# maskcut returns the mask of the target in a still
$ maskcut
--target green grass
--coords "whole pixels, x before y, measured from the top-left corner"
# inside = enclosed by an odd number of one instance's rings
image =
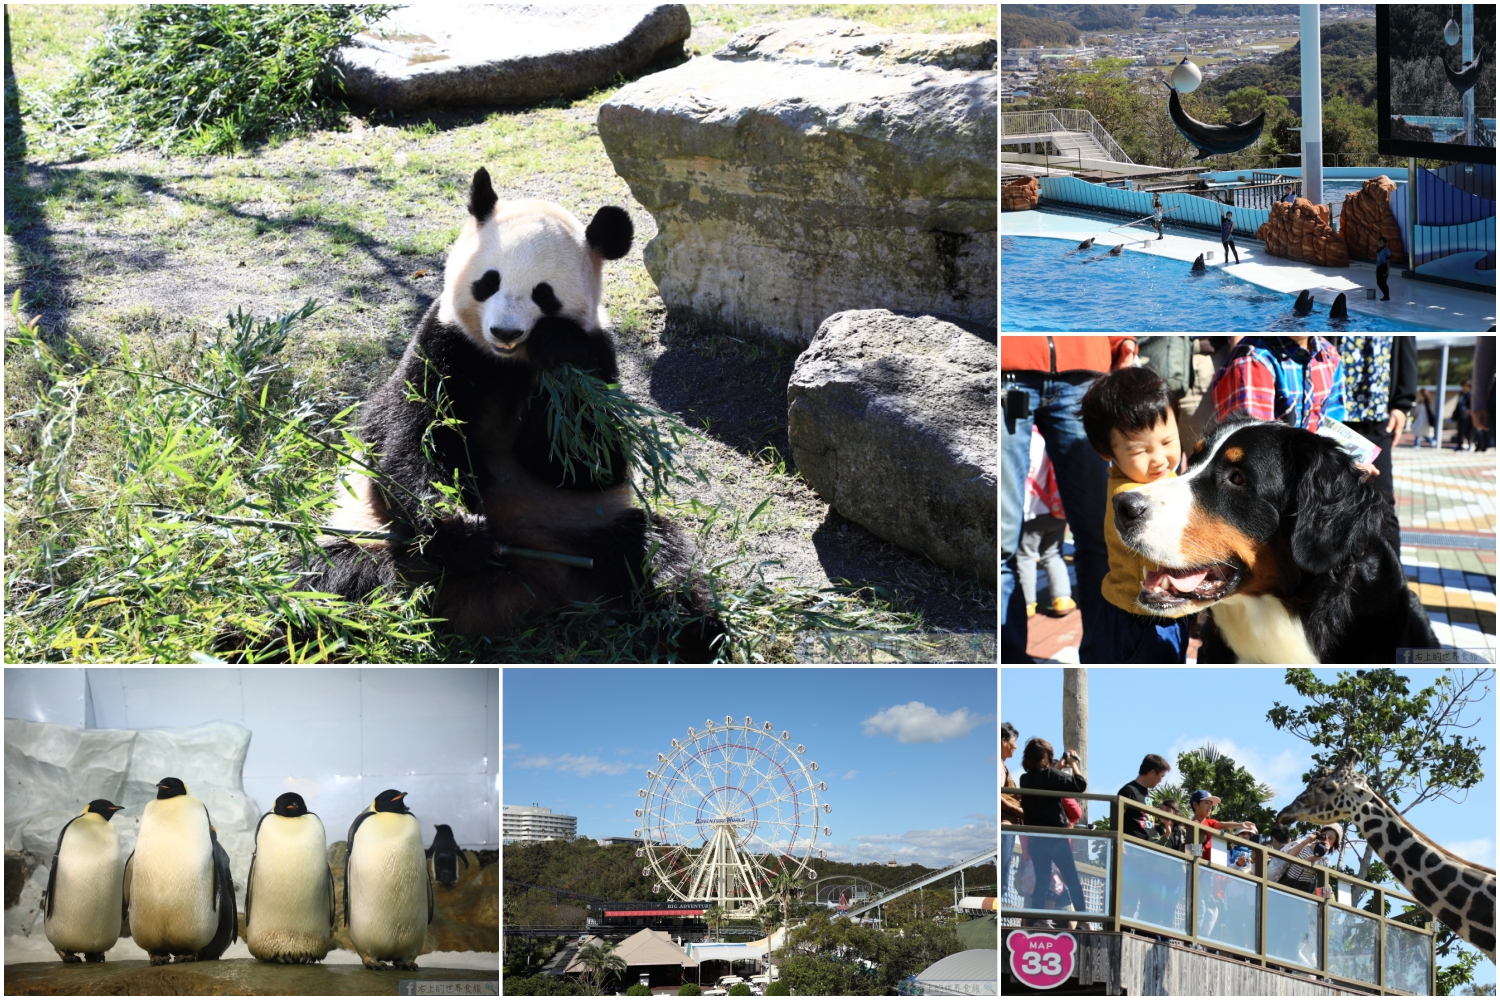
[[[449,660],[620,662],[650,657],[643,634],[585,606],[539,618],[521,636],[458,640],[425,618],[423,593],[355,607],[298,594],[283,566],[307,539],[303,533],[153,515],[153,508],[317,523],[341,460],[324,447],[352,427],[347,410],[384,381],[424,306],[441,288],[444,255],[459,231],[471,171],[487,165],[502,196],[554,199],[585,220],[602,204],[626,205],[637,223],[637,247],[606,270],[606,297],[620,344],[636,351],[647,369],[664,350],[684,350],[663,334],[664,309],[640,256],[655,226],[614,173],[592,124],[613,87],[578,100],[486,113],[436,111],[278,137],[222,155],[165,155],[145,149],[104,157],[53,132],[37,96],[62,87],[83,65],[104,24],[98,7],[8,6],[15,73],[23,94],[24,156],[6,158],[6,296],[19,293],[19,315],[6,315],[6,655],[13,661],[185,661],[194,658],[419,662]],[[853,658],[924,656],[903,637],[928,627],[901,593],[853,586],[808,587],[767,557],[782,536],[811,533],[806,488],[777,451],[740,455],[690,421],[679,469],[688,477],[659,502],[710,554],[720,610],[736,640],[726,657],[744,662],[806,660],[809,634],[838,632]],[[241,378],[240,398],[264,391],[268,412],[300,417],[322,445],[262,417],[240,423],[224,403],[161,380],[166,375],[199,387],[231,370],[226,311],[285,316],[312,296],[323,307],[295,322],[284,345],[260,360],[275,371]],[[964,30],[964,18],[994,19],[993,7],[876,8],[865,19],[908,30]],[[762,18],[807,16],[808,7],[694,8],[694,43]],[[700,336],[696,349],[742,357],[747,366],[787,348]],[[988,607],[994,595],[945,576],[936,586]],[[288,642],[289,621],[313,639]]]

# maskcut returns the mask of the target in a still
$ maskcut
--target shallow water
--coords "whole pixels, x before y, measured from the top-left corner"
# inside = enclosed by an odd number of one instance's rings
[[[1190,263],[1127,250],[1119,257],[1107,256],[1108,246],[1079,251],[1071,241],[1038,237],[1003,236],[1001,242],[1001,331],[1006,332],[1124,331],[1129,332],[1349,332],[1422,331],[1432,329],[1350,311],[1348,321],[1330,321],[1328,304],[1316,303],[1308,316],[1293,315],[1294,295],[1269,291],[1232,277],[1216,265],[1194,275]],[[1356,288],[1347,298],[1364,294]]]

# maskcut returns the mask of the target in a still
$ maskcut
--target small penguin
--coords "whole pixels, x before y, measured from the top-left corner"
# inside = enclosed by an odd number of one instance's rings
[[[1303,290],[1300,293],[1294,305],[1293,310],[1296,315],[1303,316],[1308,315],[1312,310],[1314,303],[1313,298],[1309,290]]]
[[[218,958],[238,934],[228,855],[219,843],[205,804],[189,794],[182,780],[170,776],[159,781],[157,798],[147,804],[143,812],[136,847],[126,864],[124,891],[131,935],[136,944],[149,953],[151,964]]]
[[[1191,269],[1192,272],[1206,272],[1206,267],[1204,254],[1199,253],[1193,263]]]
[[[109,822],[115,812],[123,808],[101,798],[89,802],[81,814],[63,826],[52,861],[43,902],[45,935],[65,963],[79,963],[78,951],[86,962],[105,962],[104,953],[118,941],[123,911],[123,869],[117,830]]]
[[[433,843],[425,852],[432,861],[433,874],[437,882],[447,886],[455,884],[457,880],[457,863],[461,861],[467,869],[468,863],[463,851],[459,849],[449,825],[437,824]]]
[[[245,900],[246,940],[251,954],[262,961],[295,964],[320,961],[332,950],[335,903],[333,876],[327,860],[327,837],[319,816],[308,811],[304,799],[293,791],[278,796],[272,811],[263,815],[258,823]]]
[[[1077,249],[1082,250],[1089,250],[1093,245],[1095,239],[1091,237],[1080,243]]]
[[[1341,292],[1336,297],[1331,307],[1329,318],[1346,320],[1348,319],[1346,294]]]
[[[1122,243],[1113,247],[1108,251],[1108,255],[1117,256],[1123,255],[1122,254],[1125,244]]]
[[[419,822],[402,801],[406,793],[391,788],[380,793],[370,807],[354,820],[347,837],[348,850],[345,871],[345,901],[344,916],[350,939],[366,967],[373,970],[416,969],[415,958],[421,953],[434,910],[432,885],[428,875]]]

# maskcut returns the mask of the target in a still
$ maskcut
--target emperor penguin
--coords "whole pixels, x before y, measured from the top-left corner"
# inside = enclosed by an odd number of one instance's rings
[[[449,825],[436,823],[433,843],[426,851],[427,855],[432,861],[432,873],[438,883],[450,887],[457,882],[457,864],[461,861],[467,869],[468,863],[463,851],[458,847]]]
[[[180,778],[166,777],[157,784],[157,798],[145,805],[136,846],[125,868],[124,894],[132,940],[149,954],[152,966],[179,961],[217,959],[238,936],[234,894],[227,853],[219,843],[205,804],[189,794]]]
[[[350,938],[367,969],[416,969],[415,958],[422,952],[427,926],[433,918],[433,889],[428,875],[419,822],[403,802],[406,793],[390,788],[378,794],[370,807],[355,819],[349,831],[345,881],[345,922]]]
[[[295,964],[321,961],[332,948],[335,913],[334,879],[328,862],[326,830],[317,815],[309,812],[303,797],[292,791],[278,796],[272,810],[262,816],[257,828],[245,899],[246,939],[251,954],[262,961]]]
[[[104,953],[118,941],[123,912],[123,867],[117,831],[109,822],[115,812],[123,808],[101,798],[89,802],[81,814],[63,825],[50,868],[44,902],[44,928],[46,936],[66,964],[80,962],[77,952],[83,953],[83,962],[105,962]]]

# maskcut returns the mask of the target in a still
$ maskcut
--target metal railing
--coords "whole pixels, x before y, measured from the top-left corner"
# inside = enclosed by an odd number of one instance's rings
[[[1130,164],[1134,163],[1103,126],[1085,109],[1055,109],[1051,110],[1001,113],[1001,145],[1027,142],[1027,136],[1037,136],[1062,131],[1078,133],[1088,133],[1099,146],[1107,158],[1115,162]]]
[[[1436,980],[1431,918],[1412,897],[1117,795],[1054,792],[1011,787],[1006,794],[1108,802],[1110,807],[1108,830],[1003,824],[999,871],[1002,923],[1012,927],[1024,920],[1078,921],[1078,930],[1139,931],[1301,975],[1317,977],[1383,995],[1430,995]],[[1123,809],[1146,813],[1160,829],[1168,820],[1188,833],[1180,848],[1122,832]],[[1315,887],[1311,893],[1267,879],[1266,870],[1273,859],[1310,869]],[[1085,907],[1062,910],[1041,905],[1050,900],[1054,865],[1066,887],[1075,873]],[[1202,855],[1206,835],[1217,845],[1248,848],[1249,858],[1243,867],[1228,867]],[[1033,862],[1029,879],[1021,860],[1040,856],[1047,871],[1039,875]],[[1393,901],[1409,905],[1405,913],[1387,917]],[[1063,872],[1058,860],[1066,853],[1075,872]],[[1356,908],[1364,896],[1371,896],[1366,908]],[[1347,888],[1350,903],[1339,900]]]

